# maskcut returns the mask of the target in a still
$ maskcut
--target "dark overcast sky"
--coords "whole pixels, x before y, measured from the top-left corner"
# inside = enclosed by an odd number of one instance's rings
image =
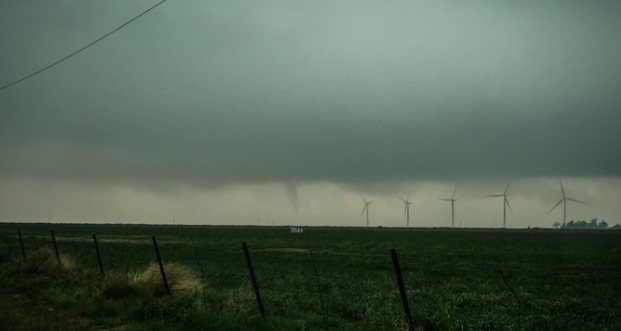
[[[430,2],[408,1],[184,1],[169,1],[107,39],[42,74],[0,92],[0,177],[150,187],[173,182],[201,189],[229,184],[310,183],[326,182],[352,187],[377,183],[426,180],[445,181],[553,177],[621,177],[621,37],[621,3],[617,1],[438,1]],[[82,47],[146,9],[158,1],[35,1],[5,0],[0,3],[0,86],[14,81]]]

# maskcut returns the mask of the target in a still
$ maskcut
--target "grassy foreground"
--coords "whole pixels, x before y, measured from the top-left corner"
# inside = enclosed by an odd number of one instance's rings
[[[304,233],[294,234],[284,227],[228,227],[108,225],[3,224],[0,229],[0,329],[5,330],[407,330],[389,250],[397,248],[416,330],[621,330],[621,236],[618,232],[518,230],[472,230],[371,228],[305,228]],[[152,265],[156,259],[150,235],[157,237],[162,255],[174,283],[172,296],[163,295],[158,268]],[[265,306],[266,319],[260,317],[241,246],[247,241]],[[91,234],[97,234],[105,275],[100,275]],[[59,268],[49,233],[54,229],[63,264]],[[18,226],[22,232],[27,258],[23,260],[17,237]]]

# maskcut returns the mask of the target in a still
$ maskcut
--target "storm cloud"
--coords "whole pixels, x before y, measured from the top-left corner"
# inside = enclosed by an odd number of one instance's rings
[[[298,207],[298,183],[332,183],[353,187],[385,182],[422,181],[470,181],[513,178],[568,177],[621,177],[621,73],[620,4],[615,1],[488,2],[348,1],[266,2],[244,1],[170,1],[95,46],[49,70],[19,84],[0,91],[0,179],[30,178],[149,187],[172,183],[202,188],[244,184],[282,183],[296,211]],[[0,3],[0,86],[19,79],[99,37],[154,3],[118,1],[10,1]]]

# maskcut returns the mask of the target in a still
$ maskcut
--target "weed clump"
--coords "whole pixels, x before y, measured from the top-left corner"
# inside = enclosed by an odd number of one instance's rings
[[[200,283],[192,272],[186,267],[177,263],[165,263],[164,268],[169,288],[172,293],[178,292],[195,293],[199,292],[200,288]],[[156,296],[160,296],[166,293],[163,283],[159,265],[154,263],[149,266],[144,272],[137,276],[137,283],[144,285],[150,289]]]
[[[221,303],[220,309],[224,312],[232,314],[249,316],[253,314],[250,312],[256,311],[256,307],[254,304],[254,295],[249,287],[250,286],[243,285],[235,290],[226,294]]]
[[[41,249],[26,257],[26,259],[21,264],[22,268],[29,273],[35,273],[57,278],[67,278],[73,275],[75,270],[75,262],[69,257],[63,254],[61,254],[57,257],[54,251],[50,249]]]

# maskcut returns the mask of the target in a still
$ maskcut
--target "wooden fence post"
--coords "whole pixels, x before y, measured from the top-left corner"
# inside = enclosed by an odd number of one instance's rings
[[[408,326],[408,330],[413,330],[413,321],[405,288],[400,268],[396,250],[391,248],[391,255],[397,279],[398,286],[400,291],[403,307],[407,322]]]
[[[251,260],[247,246],[246,242],[243,242],[242,245],[250,274],[252,283],[256,297],[257,302],[262,318],[265,318],[265,313],[263,304],[258,285],[256,279]]]
[[[152,236],[152,240],[154,245],[155,250],[157,259],[159,265],[160,271],[162,278],[163,284],[167,295],[170,295],[170,289],[167,281],[166,274],[164,269],[163,262],[162,262],[159,250],[155,236]]]
[[[95,234],[92,235],[97,256],[98,263],[100,271],[100,273],[103,277],[104,273],[104,271],[101,257],[97,239]]]

